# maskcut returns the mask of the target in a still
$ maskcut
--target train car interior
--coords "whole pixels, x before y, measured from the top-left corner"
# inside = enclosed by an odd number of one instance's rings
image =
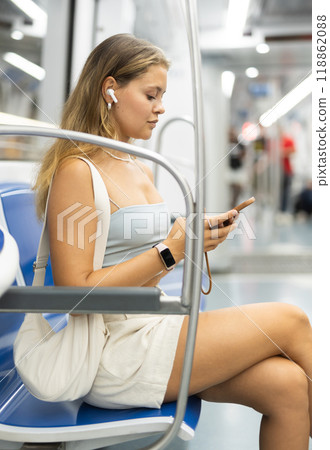
[[[152,170],[156,186],[170,209],[172,223],[180,216],[205,209],[209,215],[221,214],[253,196],[256,202],[240,213],[236,228],[221,246],[208,255],[213,288],[209,295],[199,295],[198,282],[206,291],[209,282],[201,248],[193,239],[187,243],[192,255],[199,255],[202,271],[186,259],[160,283],[160,288],[176,300],[163,304],[162,294],[152,288],[141,294],[138,289],[92,293],[89,305],[80,307],[80,313],[120,311],[119,303],[125,298],[124,311],[161,311],[184,314],[189,310],[196,328],[198,308],[205,311],[242,306],[251,303],[285,302],[301,307],[312,322],[312,0],[57,0],[0,0],[0,449],[77,449],[132,450],[141,448],[248,450],[258,449],[261,414],[251,408],[231,403],[209,403],[192,396],[178,408],[181,419],[166,442],[155,443],[174,423],[176,401],[165,405],[161,409],[103,410],[77,400],[72,402],[50,403],[36,399],[26,389],[14,367],[12,349],[14,340],[26,312],[43,313],[52,327],[66,327],[69,302],[75,302],[72,291],[63,289],[61,300],[53,300],[49,290],[53,283],[50,264],[46,270],[45,287],[33,287],[34,265],[43,224],[36,219],[33,186],[42,156],[57,138],[62,139],[60,125],[63,106],[76,83],[87,56],[102,40],[119,33],[129,33],[149,41],[162,49],[171,62],[164,102],[164,110],[150,140],[141,140],[118,148],[140,158]],[[187,370],[184,391],[187,395],[193,350],[187,344]],[[97,145],[96,136],[76,136]],[[77,138],[67,129],[64,138]],[[146,303],[135,306],[143,294]],[[192,341],[195,330],[192,323],[190,330]],[[104,139],[101,144],[113,149]]]

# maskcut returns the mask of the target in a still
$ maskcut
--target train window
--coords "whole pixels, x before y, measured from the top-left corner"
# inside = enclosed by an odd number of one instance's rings
[[[0,66],[0,124],[19,125],[36,125],[35,120],[40,120],[40,110],[39,110],[41,87],[46,74],[44,67],[43,46],[44,40],[47,33],[47,0],[30,0],[22,2],[17,2],[13,0],[0,0],[1,13],[0,30],[1,39],[0,50],[1,55]],[[14,160],[19,159],[33,160],[38,158],[38,146],[34,138],[12,137],[2,137],[0,141],[0,159]]]

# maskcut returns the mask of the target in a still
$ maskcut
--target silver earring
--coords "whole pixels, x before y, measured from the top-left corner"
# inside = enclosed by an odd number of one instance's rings
[[[108,110],[111,110],[112,104],[109,102],[107,105]]]

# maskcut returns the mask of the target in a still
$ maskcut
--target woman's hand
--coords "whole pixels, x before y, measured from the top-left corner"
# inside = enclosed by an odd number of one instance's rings
[[[204,221],[204,251],[207,252],[213,250],[226,239],[229,233],[237,227],[237,223],[234,222],[238,215],[237,210],[232,210],[217,216],[205,216]],[[187,220],[183,217],[176,219],[164,243],[164,244],[168,246],[176,262],[178,262],[184,258],[185,240],[186,233],[189,231],[194,239],[194,236],[191,229],[187,229]]]
[[[237,228],[237,224],[235,220],[238,216],[238,212],[235,210],[231,210],[225,213],[215,216],[205,216],[204,225],[204,251],[207,252],[213,250],[221,243],[225,240],[230,232]]]

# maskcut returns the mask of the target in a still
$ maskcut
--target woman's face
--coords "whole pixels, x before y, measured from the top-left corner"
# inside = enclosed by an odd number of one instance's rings
[[[156,126],[159,114],[163,114],[165,110],[162,103],[163,94],[165,93],[167,81],[167,69],[162,65],[152,65],[145,74],[129,82],[125,87],[119,88],[114,91],[119,103],[112,104],[112,113],[118,125],[120,140],[126,142],[131,138],[145,140],[150,138],[153,130]]]

